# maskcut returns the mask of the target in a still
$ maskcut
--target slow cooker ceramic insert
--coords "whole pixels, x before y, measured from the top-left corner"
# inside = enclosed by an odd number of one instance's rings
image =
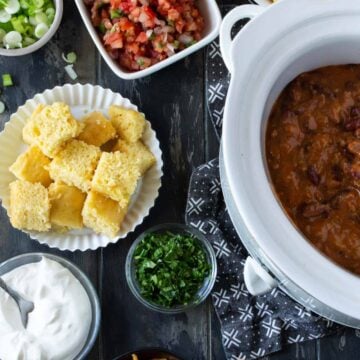
[[[309,309],[334,321],[353,327],[360,328],[360,278],[338,266],[313,247],[294,226],[282,208],[273,190],[266,164],[265,153],[265,133],[268,117],[275,101],[286,85],[299,74],[324,66],[354,63],[360,63],[360,1],[348,0],[283,0],[270,7],[247,5],[235,8],[224,19],[220,35],[220,44],[225,62],[231,73],[231,81],[224,111],[221,159],[221,179],[226,203],[235,227],[251,256],[246,263],[244,277],[250,292],[257,294],[266,292],[278,287]],[[233,26],[239,19],[252,18],[247,24],[232,40],[230,34]]]

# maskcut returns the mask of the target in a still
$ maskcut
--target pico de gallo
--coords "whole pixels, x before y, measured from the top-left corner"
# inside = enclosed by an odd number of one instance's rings
[[[194,0],[83,0],[90,10],[92,23],[97,28],[106,49],[112,58],[118,61],[120,65],[131,71],[136,71],[144,69],[167,58],[199,41],[204,27],[204,20]]]

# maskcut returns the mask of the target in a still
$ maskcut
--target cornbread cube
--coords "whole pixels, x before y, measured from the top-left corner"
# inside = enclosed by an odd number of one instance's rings
[[[83,118],[83,122],[85,126],[83,130],[78,137],[78,139],[83,141],[88,144],[100,147],[102,145],[108,141],[116,136],[116,131],[111,122],[106,118],[105,118],[101,112],[92,112],[87,115]]]
[[[69,186],[65,184],[56,182],[51,184],[49,188],[49,197],[51,206],[50,215],[50,222],[58,227],[69,229],[83,228],[82,211],[86,196],[87,195],[74,186]]]
[[[156,163],[156,159],[152,153],[144,143],[140,140],[136,142],[130,143],[122,139],[119,139],[113,149],[113,151],[119,151],[123,153],[126,153],[131,160],[138,165],[141,175],[143,175],[150,167]]]
[[[20,154],[14,163],[9,169],[18,179],[33,183],[40,182],[43,186],[47,187],[51,184],[51,179],[47,167],[51,161],[47,156],[45,156],[37,146],[31,146],[24,153]]]
[[[9,215],[11,224],[18,229],[41,231],[46,231],[50,229],[51,225],[49,220],[50,214],[50,204],[47,189],[39,183],[33,183],[21,180],[17,180],[9,184],[10,190],[10,202]]]
[[[142,136],[145,126],[145,119],[144,115],[136,111],[123,108],[118,106],[112,105],[109,109],[110,120],[115,128],[120,137],[124,139],[129,142],[135,142],[139,140]]]
[[[37,145],[46,156],[54,157],[64,144],[67,141],[79,135],[84,125],[79,123],[72,115],[69,107],[66,103],[56,102],[51,105],[41,105],[36,109],[23,129],[23,137],[25,142],[31,145]]]
[[[89,189],[90,190],[92,178],[99,159],[101,154],[101,152],[99,148],[92,145],[89,145],[79,140],[70,140],[65,146],[55,157],[49,165],[49,170],[51,178],[59,182],[63,182],[68,185],[75,186],[86,193]]]
[[[94,191],[90,191],[87,196],[82,212],[84,224],[98,233],[103,233],[112,238],[119,232],[121,224],[127,212],[127,206],[121,207],[119,203]]]
[[[138,166],[129,159],[127,155],[118,151],[111,153],[102,153],[101,157],[94,175],[92,183],[92,189],[119,202],[121,207],[127,206],[131,196],[136,188],[137,182],[140,176],[140,172]]]

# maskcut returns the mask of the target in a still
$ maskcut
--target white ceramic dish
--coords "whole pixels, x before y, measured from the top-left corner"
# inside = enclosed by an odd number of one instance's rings
[[[13,49],[5,49],[0,46],[0,56],[20,56],[29,54],[34,52],[42,47],[53,37],[57,30],[60,24],[62,18],[63,12],[63,0],[53,0],[55,7],[56,11],[54,20],[49,29],[44,36],[33,44],[29,46],[23,48]]]
[[[220,11],[215,0],[199,1],[199,9],[205,20],[205,27],[202,39],[196,43],[168,58],[146,69],[133,72],[123,68],[115,61],[111,58],[105,49],[100,38],[99,37],[96,30],[92,24],[90,19],[89,12],[84,3],[83,0],[74,0],[77,6],[81,16],[88,31],[98,50],[105,61],[117,77],[129,80],[140,78],[151,74],[187,56],[208,44],[218,36],[221,22],[221,16]]]
[[[274,194],[268,174],[265,158],[264,139],[267,120],[275,100],[286,85],[300,73],[323,66],[352,63],[360,63],[360,2],[351,0],[285,0],[267,8],[254,5],[247,5],[236,8],[225,17],[220,33],[220,42],[225,61],[231,72],[232,76],[225,107],[222,144],[222,164],[221,175],[224,192],[230,215],[244,243],[251,254],[276,280],[276,284],[309,309],[337,322],[360,328],[360,277],[345,271],[315,249],[296,229],[286,215]],[[248,17],[253,18],[232,41],[230,37],[230,30],[236,21]]]
[[[61,87],[56,87],[36,95],[33,99],[29,100],[14,113],[6,124],[3,132],[0,133],[0,151],[1,155],[0,168],[0,196],[3,208],[8,209],[9,205],[9,184],[16,178],[7,170],[17,157],[26,147],[22,139],[22,130],[25,122],[39,103],[51,104],[56,101],[62,101],[69,104],[75,117],[80,118],[85,112],[97,110],[106,114],[110,105],[114,104],[136,110],[138,108],[121,95],[99,86],[75,84],[73,85],[67,84]],[[110,238],[104,235],[94,233],[91,229],[74,230],[66,233],[46,232],[28,232],[31,238],[49,246],[71,251],[79,250],[84,251],[89,249],[94,250],[100,247],[104,247],[111,243],[115,243],[118,239],[123,238],[137,227],[149,213],[155,202],[161,185],[162,169],[162,155],[156,135],[148,121],[143,137],[144,142],[150,149],[156,158],[157,162],[142,178],[133,197],[127,214],[124,220],[119,234],[114,238]]]

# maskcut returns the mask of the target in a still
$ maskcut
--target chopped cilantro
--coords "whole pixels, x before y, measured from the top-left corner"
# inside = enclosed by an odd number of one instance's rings
[[[167,307],[171,307],[175,305],[186,305],[193,301],[199,289],[210,272],[211,267],[207,261],[206,254],[199,242],[193,235],[187,234],[182,235],[168,232],[164,233],[153,233],[147,234],[137,246],[134,255],[136,278],[139,285],[142,296],[146,299],[159,305]]]
[[[112,19],[119,18],[123,16],[123,13],[121,9],[111,9],[110,12],[110,18]]]
[[[142,58],[138,58],[136,61],[139,66],[144,66],[144,60]]]
[[[99,23],[101,24],[98,26],[99,31],[103,34],[107,33],[106,32],[106,29],[103,23]]]

